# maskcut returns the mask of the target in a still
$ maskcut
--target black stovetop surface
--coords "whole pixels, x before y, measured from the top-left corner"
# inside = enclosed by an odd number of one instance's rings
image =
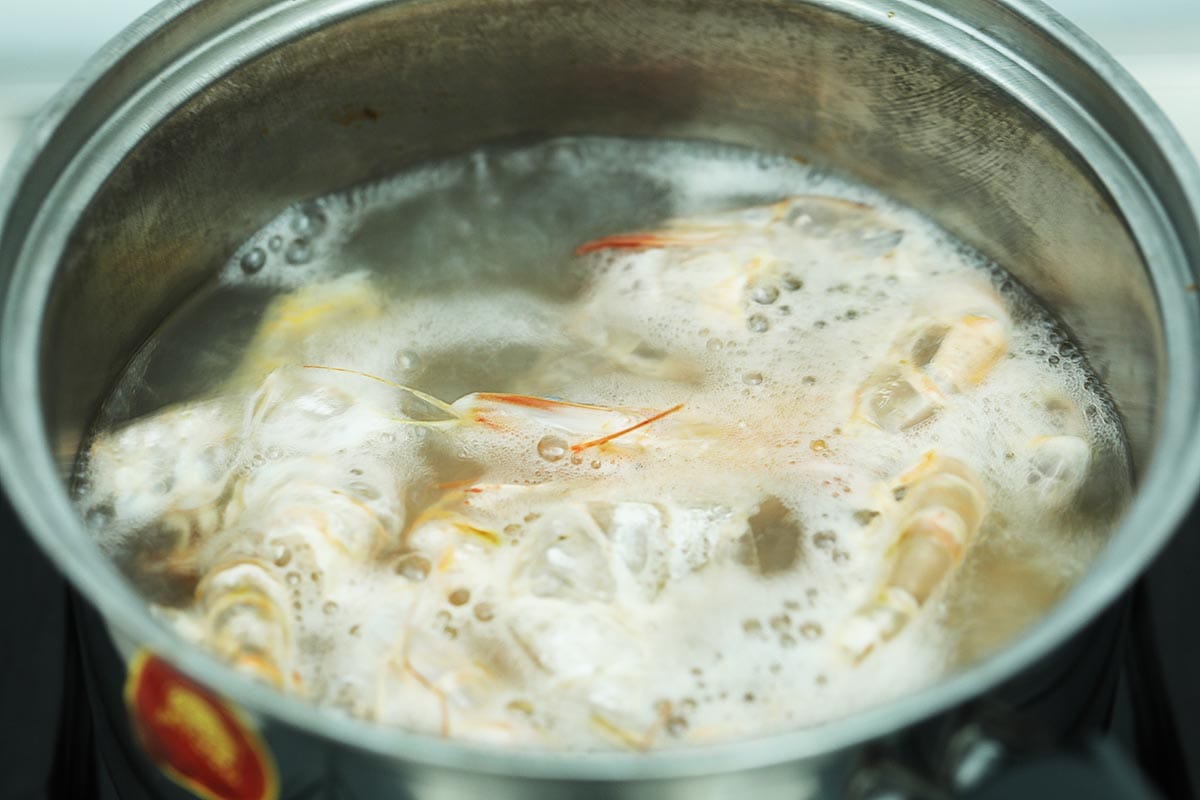
[[[0,494],[0,800],[30,800],[91,796],[93,783],[80,770],[93,771],[89,717],[77,708],[86,702],[76,684],[75,649],[69,631],[71,605],[67,584],[20,526],[7,502]],[[1200,578],[1200,513],[1197,509],[1150,570],[1143,583],[1144,614],[1134,616],[1129,648],[1152,650],[1157,657],[1149,659],[1155,677],[1148,686],[1145,679],[1123,680],[1112,730],[1105,732],[1107,742],[1140,761],[1142,771],[1171,798],[1196,796],[1191,787],[1200,786],[1200,680]],[[1133,704],[1152,707],[1150,715],[1132,713]]]

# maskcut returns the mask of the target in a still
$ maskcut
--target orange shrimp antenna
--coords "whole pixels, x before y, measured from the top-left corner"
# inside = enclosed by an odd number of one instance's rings
[[[694,246],[714,242],[721,238],[721,231],[709,229],[680,229],[667,229],[661,232],[636,232],[610,235],[583,243],[575,249],[574,254],[580,256],[611,249],[620,250],[639,250]]]
[[[667,246],[671,241],[659,234],[645,233],[629,233],[612,235],[586,242],[578,246],[574,252],[575,256],[580,256],[609,249],[631,250],[640,249],[652,249]]]
[[[680,410],[685,406],[682,402],[674,406],[621,430],[600,438],[574,445],[570,448],[573,453],[578,453],[590,448],[603,445],[613,440],[660,420]]]

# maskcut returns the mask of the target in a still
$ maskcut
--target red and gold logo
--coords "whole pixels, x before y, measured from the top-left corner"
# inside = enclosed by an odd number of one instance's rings
[[[204,800],[275,800],[278,796],[278,777],[273,761],[265,745],[253,728],[237,711],[210,691],[176,670],[160,658],[146,651],[140,651],[131,663],[125,689],[125,698],[131,719],[144,749],[167,776]]]

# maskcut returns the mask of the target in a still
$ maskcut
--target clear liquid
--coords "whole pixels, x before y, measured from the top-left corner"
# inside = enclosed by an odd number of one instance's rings
[[[918,216],[872,191],[779,156],[699,143],[567,138],[520,150],[485,151],[412,170],[382,183],[288,209],[241,248],[213,284],[176,313],[144,347],[114,390],[96,430],[101,447],[130,419],[155,458],[93,456],[80,498],[103,545],[185,637],[216,647],[201,603],[206,575],[232,560],[250,560],[278,578],[279,617],[253,623],[286,628],[287,688],[352,714],[433,733],[550,747],[670,746],[815,724],[918,688],[995,650],[1052,606],[1102,547],[1131,489],[1120,424],[1096,377],[1049,315],[1002,272]],[[838,650],[838,631],[876,589],[895,540],[876,523],[879,490],[930,450],[962,459],[977,472],[990,509],[964,561],[905,630],[859,663]],[[994,287],[1013,322],[1006,356],[931,418],[892,434],[851,424],[856,394],[918,308],[933,313],[957,283]],[[831,226],[729,289],[726,243],[573,256],[579,244],[613,233],[652,230],[664,220],[748,207],[810,193],[873,206],[869,224],[798,220],[808,230]],[[514,393],[624,409],[626,423],[671,413],[620,439],[575,451],[589,436],[527,413],[466,401],[477,424],[445,424],[457,413],[371,378],[301,365],[358,371],[451,402],[475,392]],[[263,527],[348,496],[396,536],[379,547],[352,542],[333,554],[270,549]],[[1029,443],[1069,431],[1090,448],[1087,479],[1067,502],[1041,496]],[[200,518],[179,485],[202,480],[210,461],[223,477],[222,516]],[[477,530],[447,534],[433,514],[451,498],[456,519]],[[200,403],[183,424],[154,413]],[[156,485],[159,461],[177,471],[172,487]],[[275,395],[260,388],[269,370],[276,369]],[[461,486],[486,487],[464,506]],[[222,424],[232,445],[214,448]],[[190,526],[181,547],[176,518]]]

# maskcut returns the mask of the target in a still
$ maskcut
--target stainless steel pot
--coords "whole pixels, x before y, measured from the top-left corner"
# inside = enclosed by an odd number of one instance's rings
[[[619,794],[629,797],[803,796],[844,786],[855,760],[872,743],[897,740],[996,687],[1045,672],[1070,639],[1128,586],[1173,532],[1200,481],[1200,449],[1195,401],[1200,383],[1200,307],[1194,294],[1200,266],[1200,172],[1163,116],[1122,70],[1082,35],[1037,3],[966,0],[432,0],[171,0],[141,19],[92,61],[36,121],[5,174],[0,199],[0,474],[29,529],[119,638],[147,647],[253,714],[279,763],[285,796],[316,777],[336,783],[343,798]],[[380,728],[325,713],[241,677],[166,629],[93,545],[69,501],[65,483],[83,433],[127,358],[167,312],[208,279],[239,242],[290,202],[385,176],[419,160],[502,139],[566,133],[696,137],[784,151],[873,184],[914,206],[1004,265],[1056,310],[1078,339],[1120,407],[1129,435],[1140,491],[1115,537],[1085,579],[1043,621],[993,657],[914,695],[818,728],[693,749],[647,754],[551,755],[490,749]]]

